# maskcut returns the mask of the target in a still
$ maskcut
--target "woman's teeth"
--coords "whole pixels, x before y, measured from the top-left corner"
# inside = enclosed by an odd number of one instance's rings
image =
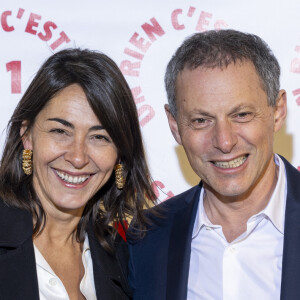
[[[224,162],[220,161],[217,161],[213,162],[215,166],[226,169],[227,168],[236,168],[240,166],[246,161],[247,157],[246,155],[233,160]]]
[[[57,175],[63,180],[68,183],[76,184],[80,184],[87,180],[90,176],[91,175],[77,176],[72,176],[62,172],[56,170]]]

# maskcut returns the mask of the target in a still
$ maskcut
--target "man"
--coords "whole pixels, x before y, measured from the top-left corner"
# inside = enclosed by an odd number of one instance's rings
[[[273,136],[283,125],[286,115],[286,92],[279,89],[280,68],[276,59],[267,45],[259,37],[232,30],[221,30],[194,34],[182,44],[168,64],[165,80],[169,104],[165,108],[171,130],[176,141],[183,146],[193,169],[202,180],[199,185],[159,205],[162,218],[152,217],[154,225],[148,230],[145,238],[140,241],[129,239],[130,255],[130,281],[134,291],[134,300],[179,300],[211,299],[216,300],[265,299],[299,300],[300,294],[300,173],[283,158],[273,153]]]

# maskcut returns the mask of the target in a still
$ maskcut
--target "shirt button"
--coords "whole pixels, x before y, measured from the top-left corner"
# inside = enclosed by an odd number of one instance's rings
[[[232,246],[228,248],[228,250],[232,255],[234,253],[236,249]]]
[[[55,286],[57,284],[57,280],[55,278],[51,278],[49,281],[49,283],[51,286]]]
[[[206,226],[206,230],[211,231],[213,229],[210,227]]]

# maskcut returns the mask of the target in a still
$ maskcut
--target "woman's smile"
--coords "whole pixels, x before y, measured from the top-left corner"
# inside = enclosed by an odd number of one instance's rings
[[[33,183],[39,198],[46,211],[48,209],[46,204],[59,209],[77,209],[81,210],[87,203],[109,179],[112,173],[118,157],[116,148],[109,135],[96,116],[90,106],[83,90],[79,85],[74,84],[65,88],[54,97],[50,101],[42,111],[38,114],[34,125],[29,131],[25,143],[25,147],[33,150]]]

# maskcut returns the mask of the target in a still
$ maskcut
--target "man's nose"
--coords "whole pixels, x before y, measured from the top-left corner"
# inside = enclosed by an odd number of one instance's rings
[[[233,129],[232,125],[229,120],[222,120],[224,121],[217,122],[214,128],[213,145],[214,147],[219,149],[221,152],[226,153],[230,153],[235,145],[237,144],[237,136]]]

